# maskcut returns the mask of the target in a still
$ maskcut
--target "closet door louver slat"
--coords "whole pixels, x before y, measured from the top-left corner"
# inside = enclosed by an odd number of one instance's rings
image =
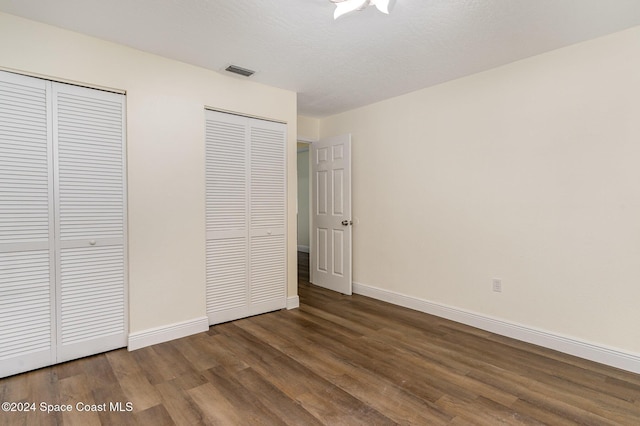
[[[209,240],[207,244],[207,306],[208,314],[216,317],[223,318],[227,315],[233,316],[244,315],[248,312],[246,307],[248,294],[247,265],[248,261],[246,239],[242,238],[229,238],[225,239]]]
[[[286,275],[285,264],[286,255],[284,235],[254,237],[251,241],[251,302],[256,313],[264,309],[270,310],[282,308],[281,304],[285,293],[284,279]],[[271,305],[276,305],[273,309],[268,308]]]
[[[50,282],[51,270],[49,250],[10,252],[0,253],[0,366],[0,377],[22,371],[21,365],[28,369],[40,367],[52,363],[52,325]]]
[[[247,205],[245,196],[247,188],[246,181],[247,172],[246,149],[246,130],[244,125],[209,119],[206,123],[206,214],[207,232],[241,231],[245,232],[247,228]]]
[[[100,132],[106,132],[122,141],[123,136],[122,119],[123,115],[121,95],[95,91],[73,87],[62,87],[56,91],[57,111],[57,154],[59,174],[58,189],[61,240],[94,239],[98,236],[102,238],[123,238],[124,206],[123,191],[124,181],[122,144],[111,144],[100,137]],[[93,145],[78,144],[68,136],[81,129],[84,139],[98,142],[101,149],[95,149]],[[86,107],[84,114],[80,116],[69,110],[68,105],[80,105]],[[101,123],[100,131],[94,131],[93,127],[86,125],[86,118],[91,118],[93,122]],[[110,102],[95,99],[96,95],[111,95],[115,99]],[[94,173],[83,173],[88,169]],[[113,214],[104,215],[105,210]]]

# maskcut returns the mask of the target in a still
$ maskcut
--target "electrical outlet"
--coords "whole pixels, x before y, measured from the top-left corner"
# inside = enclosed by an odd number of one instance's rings
[[[494,292],[502,292],[502,283],[500,279],[494,278],[492,281],[492,288]]]

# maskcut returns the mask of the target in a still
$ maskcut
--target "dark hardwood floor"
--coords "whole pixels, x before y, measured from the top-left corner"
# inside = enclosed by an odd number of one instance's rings
[[[310,279],[310,262],[309,253],[298,252],[298,280],[309,283]]]
[[[456,323],[356,295],[346,296],[330,292],[300,281],[301,309],[275,312],[211,327],[208,332],[130,352],[122,349],[0,380],[0,402],[36,402],[36,412],[0,412],[1,425],[90,425],[95,424],[186,425],[209,424],[234,425],[274,424],[307,425],[375,425],[398,424],[431,425],[515,425],[519,424],[640,425],[640,376],[485,332]],[[71,404],[72,411],[47,414],[39,411],[39,404]],[[77,412],[77,403],[105,406],[106,411]],[[109,411],[109,404],[131,402],[132,412]]]

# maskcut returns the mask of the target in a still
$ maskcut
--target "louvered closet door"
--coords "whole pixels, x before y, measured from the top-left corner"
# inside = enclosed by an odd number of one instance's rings
[[[206,111],[206,245],[207,313],[211,324],[228,321],[249,315],[248,246],[248,203],[247,199],[248,183],[248,151],[246,118],[212,111]]]
[[[285,232],[286,222],[285,157],[286,125],[279,123],[250,119],[250,153],[251,165],[250,174],[250,279],[251,287],[250,298],[251,314],[257,314],[286,307],[286,247]]]
[[[59,240],[57,253],[58,311],[58,362],[126,346],[126,292],[125,211],[124,95],[61,84],[53,84],[55,185],[57,205],[56,214],[56,229]]]
[[[51,364],[55,359],[54,343],[55,338],[52,283],[53,279],[53,195],[51,169],[51,145],[50,118],[48,107],[47,83],[41,80],[0,72],[0,378],[5,376]]]
[[[210,323],[215,324],[286,307],[286,247],[285,226],[286,222],[285,161],[286,125],[211,111],[206,111],[206,195],[207,249],[207,310]]]

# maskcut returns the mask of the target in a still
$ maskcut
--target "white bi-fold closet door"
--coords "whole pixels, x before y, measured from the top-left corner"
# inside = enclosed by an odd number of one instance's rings
[[[126,258],[126,221],[124,95],[68,85],[0,71],[0,377],[120,347],[126,346],[127,319]]]
[[[286,303],[286,124],[279,123],[212,111],[206,111],[206,205],[207,309],[210,325],[284,308]]]

